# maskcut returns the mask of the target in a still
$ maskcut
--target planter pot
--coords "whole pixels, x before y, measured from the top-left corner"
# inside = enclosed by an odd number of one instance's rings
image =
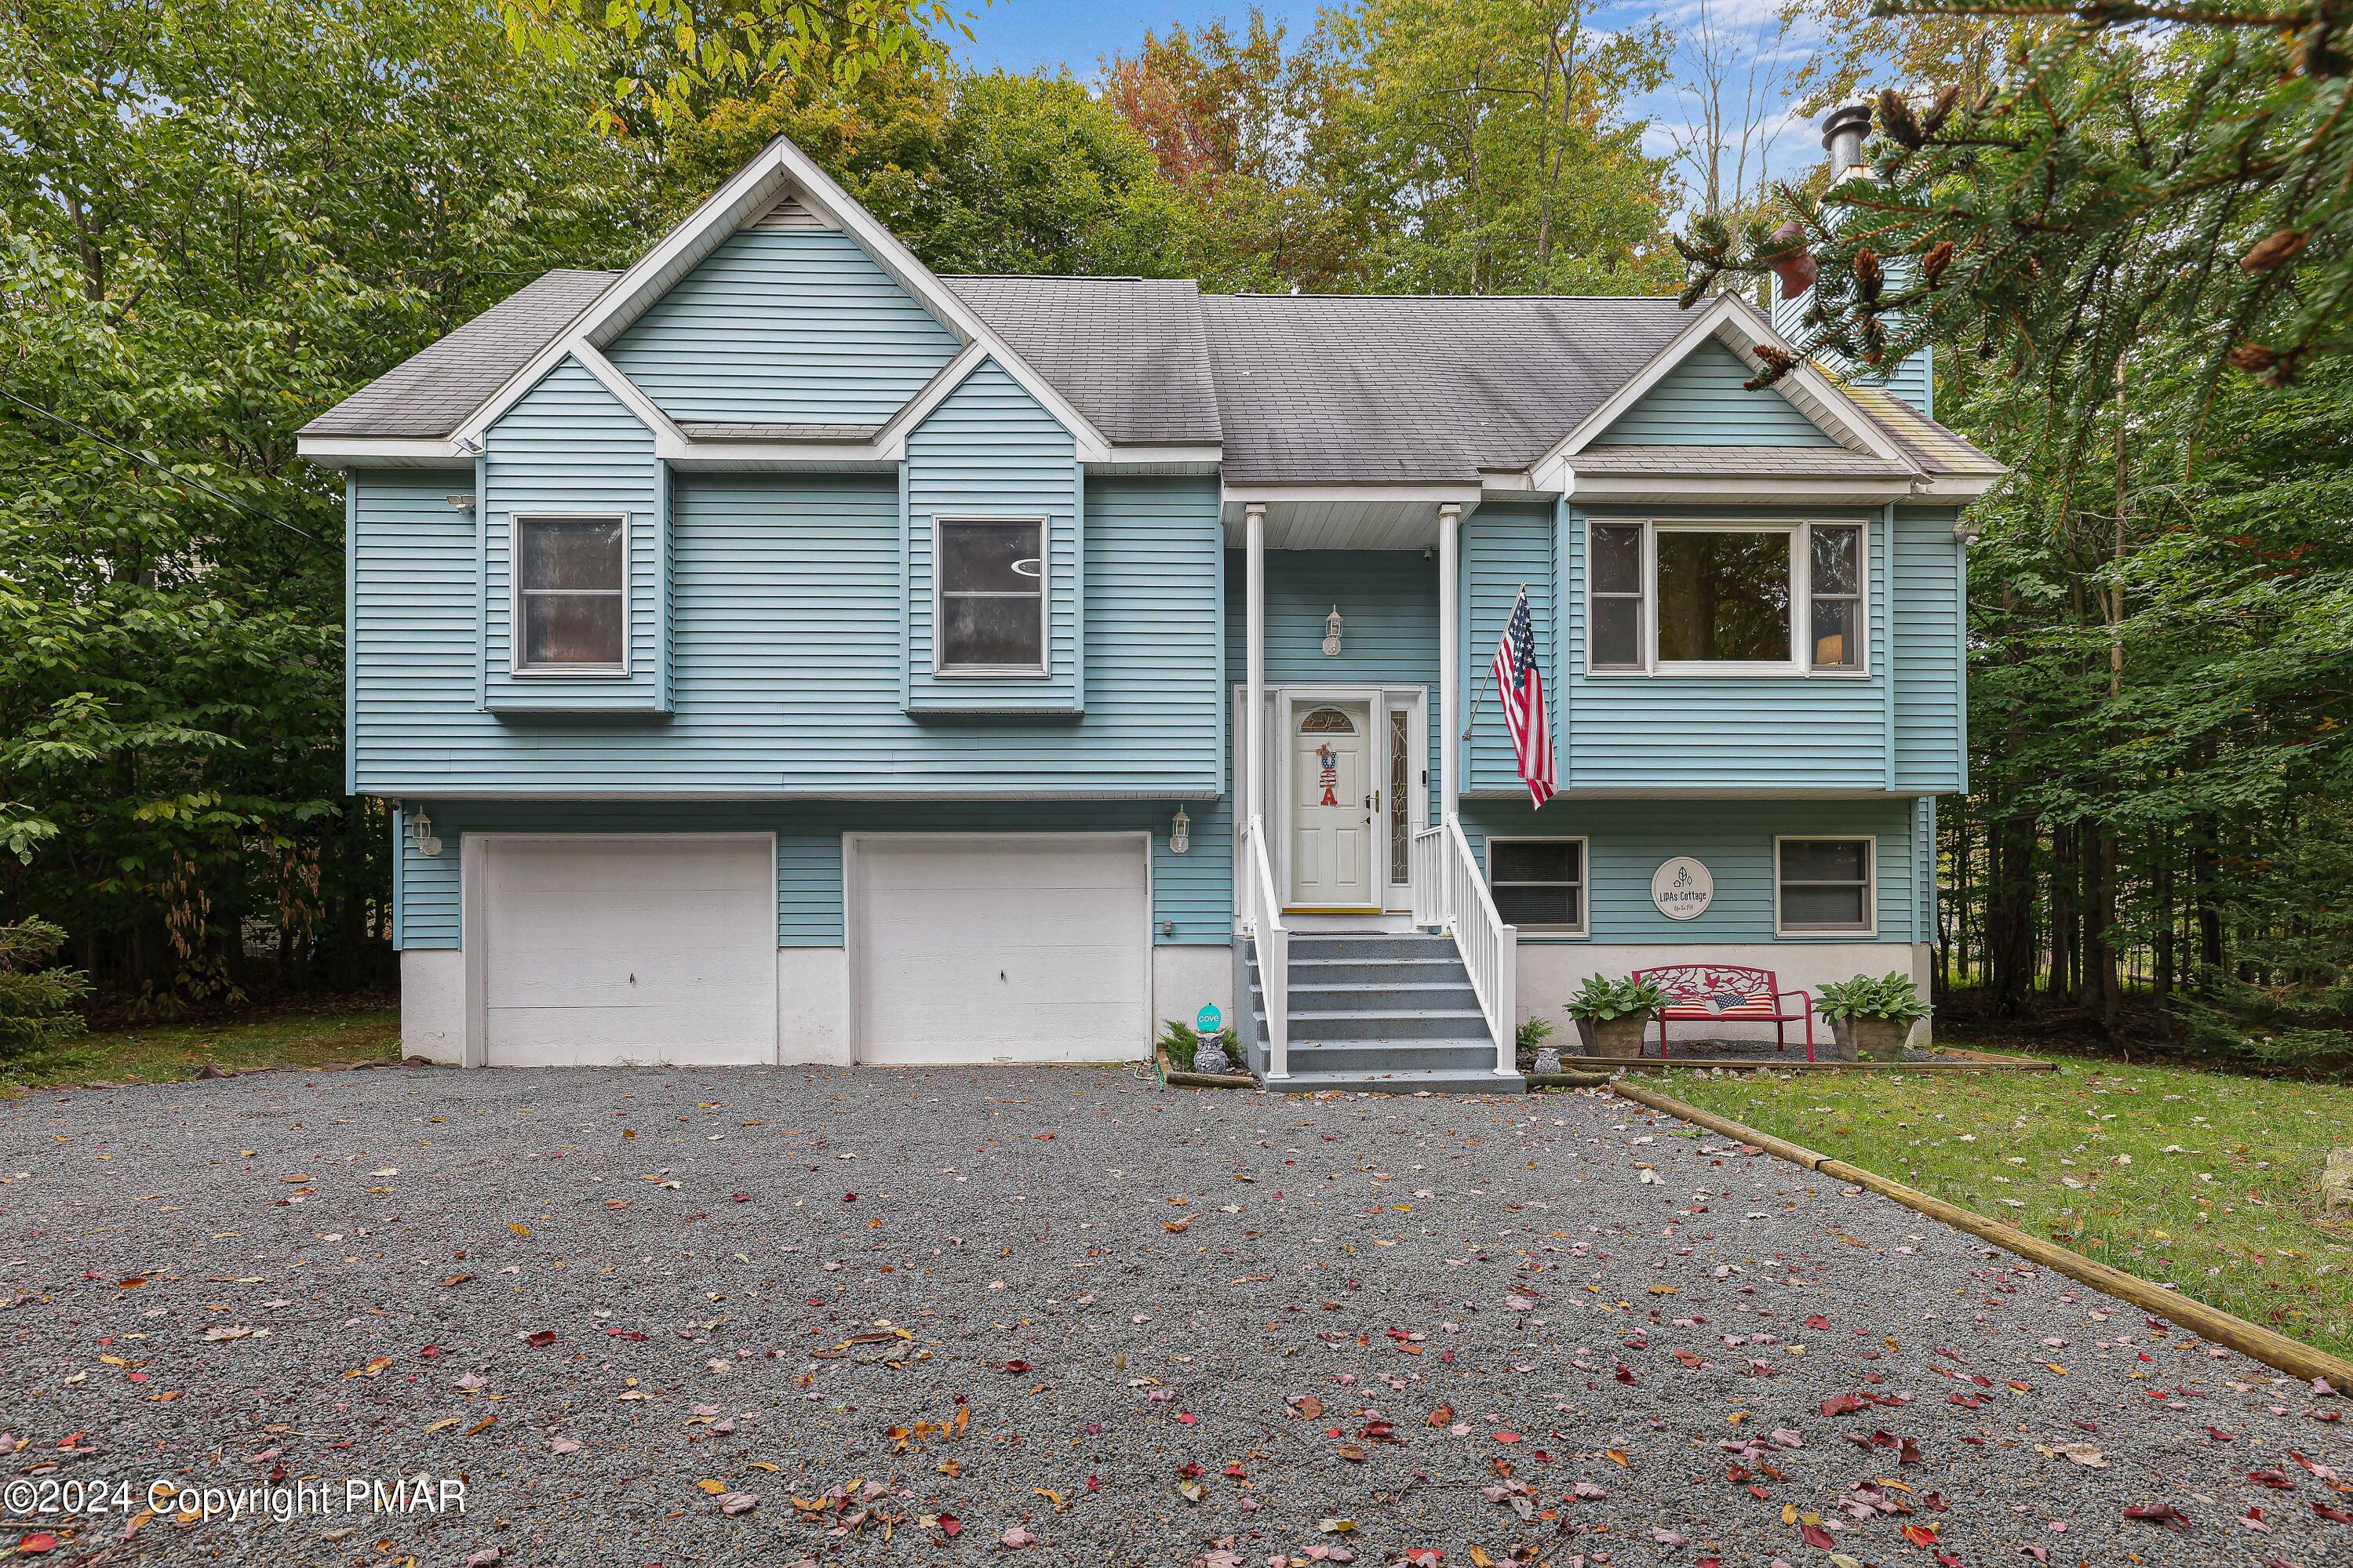
[[[1833,1032],[1841,1054],[1851,1059],[1883,1062],[1901,1062],[1911,1022],[1874,1017],[1856,1017],[1832,1020]]]
[[[1588,1057],[1605,1059],[1630,1060],[1640,1058],[1645,1031],[1650,1022],[1648,1015],[1632,1015],[1608,1021],[1579,1018],[1575,1021]]]

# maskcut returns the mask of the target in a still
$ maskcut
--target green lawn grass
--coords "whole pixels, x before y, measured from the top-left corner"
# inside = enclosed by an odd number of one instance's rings
[[[60,1043],[47,1053],[13,1064],[0,1064],[0,1095],[94,1080],[162,1081],[185,1079],[209,1060],[227,1072],[269,1067],[309,1068],[361,1061],[398,1059],[399,1030],[396,1008],[322,1013],[288,1012],[201,1025],[142,1026],[95,1032]]]
[[[1735,1078],[1692,1071],[1643,1079],[1660,1091],[2050,1238],[2125,1270],[2338,1354],[2353,1354],[2353,1213],[2323,1211],[2316,1186],[2328,1148],[2353,1143],[2353,1087],[2063,1059],[2053,1073],[1762,1075]]]

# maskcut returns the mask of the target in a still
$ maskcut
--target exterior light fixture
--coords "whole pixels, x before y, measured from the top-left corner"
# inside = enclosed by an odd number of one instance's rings
[[[1181,805],[1171,820],[1169,837],[1169,848],[1171,853],[1181,855],[1187,853],[1189,847],[1190,817]]]
[[[419,853],[427,858],[439,858],[443,849],[442,840],[433,833],[433,826],[428,813],[422,807],[410,814],[407,819]]]
[[[1322,644],[1322,653],[1328,658],[1335,658],[1340,655],[1342,648],[1343,618],[1335,605],[1326,617],[1324,636]]]

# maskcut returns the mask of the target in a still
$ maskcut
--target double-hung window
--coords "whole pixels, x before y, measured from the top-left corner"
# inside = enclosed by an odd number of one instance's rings
[[[515,519],[516,669],[522,672],[589,674],[623,672],[627,666],[627,525],[624,518],[617,517],[522,517]]]
[[[1860,523],[1594,522],[1588,532],[1588,668],[1602,673],[1861,673],[1866,626],[1864,536]]]
[[[942,520],[937,524],[938,600],[936,669],[945,675],[1040,675],[1046,669],[1046,578],[1043,520]]]
[[[1487,842],[1489,889],[1502,921],[1525,930],[1582,933],[1586,925],[1585,841],[1578,838],[1539,839],[1491,837]]]
[[[1874,929],[1874,841],[1867,837],[1782,837],[1776,840],[1777,877],[1777,927],[1780,935],[1871,934]]]

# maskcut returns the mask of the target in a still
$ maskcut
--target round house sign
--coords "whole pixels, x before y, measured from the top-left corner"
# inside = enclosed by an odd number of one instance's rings
[[[1669,919],[1686,921],[1698,917],[1710,907],[1714,892],[1712,874],[1702,862],[1688,857],[1677,857],[1659,865],[1651,879],[1651,895],[1655,907]]]

